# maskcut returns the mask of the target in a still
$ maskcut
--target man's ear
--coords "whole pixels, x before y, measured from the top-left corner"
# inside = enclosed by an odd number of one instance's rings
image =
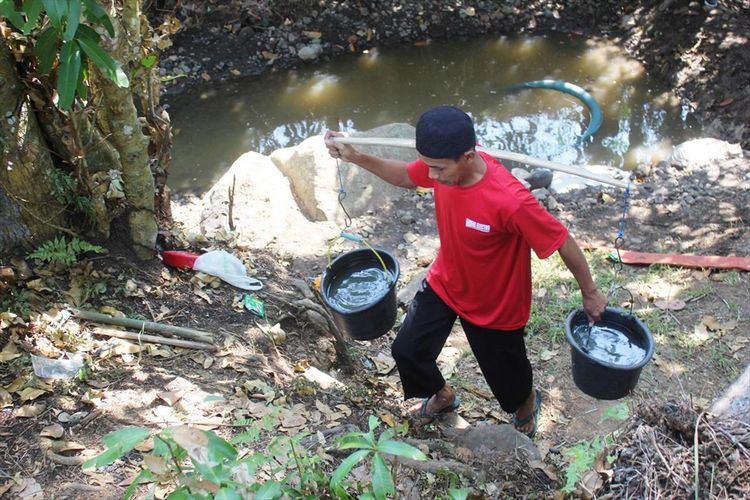
[[[474,158],[476,154],[476,151],[474,150],[468,150],[470,151],[465,152],[463,156],[464,156],[465,160],[470,161],[472,161]]]

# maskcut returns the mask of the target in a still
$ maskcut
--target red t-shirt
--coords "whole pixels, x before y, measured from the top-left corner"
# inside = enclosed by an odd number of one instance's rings
[[[494,158],[484,153],[479,153],[487,165],[487,169],[481,180],[468,187],[448,186],[435,182],[428,177],[428,166],[420,160],[408,164],[408,173],[412,181],[419,186],[434,188],[436,218],[441,247],[427,274],[427,281],[439,297],[461,317],[479,326],[501,330],[514,330],[525,326],[530,316],[532,287],[531,276],[531,249],[542,259],[554,253],[567,240],[568,230],[544,208],[530,192]]]

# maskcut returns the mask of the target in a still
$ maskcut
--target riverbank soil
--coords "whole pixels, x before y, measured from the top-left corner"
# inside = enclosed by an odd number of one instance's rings
[[[334,450],[335,437],[353,430],[365,431],[369,416],[430,455],[425,463],[402,462],[394,468],[400,498],[444,497],[450,486],[470,488],[476,498],[554,497],[570,481],[585,480],[573,496],[586,497],[585,489],[619,497],[693,497],[693,442],[699,436],[700,497],[748,497],[748,438],[700,414],[740,374],[750,356],[750,279],[745,272],[658,266],[616,266],[607,248],[586,252],[600,287],[617,284],[611,304],[633,308],[655,336],[656,354],[643,370],[634,393],[618,401],[601,401],[583,394],[574,384],[563,324],[566,313],[580,303],[574,282],[557,257],[534,262],[534,311],[526,335],[537,386],[544,395],[535,450],[528,459],[514,452],[494,453],[504,441],[494,433],[512,418],[495,403],[458,327],[440,357],[441,368],[462,401],[457,412],[422,428],[409,410],[419,401],[404,401],[389,348],[395,332],[370,342],[344,342],[349,366],[310,294],[325,264],[325,249],[307,260],[253,250],[230,234],[221,241],[185,242],[179,227],[164,233],[171,244],[198,252],[221,247],[242,258],[250,274],[265,284],[257,294],[266,307],[263,318],[243,307],[242,292],[211,276],[165,267],[161,262],[137,263],[122,249],[63,268],[18,259],[2,269],[3,287],[12,292],[1,316],[0,495],[32,499],[35,491],[59,498],[118,498],[142,467],[149,447],[135,449],[105,468],[82,470],[81,461],[103,450],[102,436],[127,426],[143,426],[153,431],[185,422],[230,438],[244,431],[258,431],[258,440],[237,447],[265,452],[272,437],[312,434],[299,450],[319,458],[328,475],[346,454]],[[273,9],[246,9],[247,2],[156,2],[161,20],[178,19],[183,27],[161,57],[165,76],[187,75],[166,86],[169,93],[205,81],[233,78],[305,64],[371,46],[475,34],[562,31],[616,39],[673,88],[702,120],[709,135],[748,147],[750,3],[720,1],[717,9],[704,9],[702,2],[668,1],[659,2],[576,2],[575,7],[553,2],[356,2],[272,2]],[[742,150],[696,163],[665,163],[643,166],[627,199],[622,191],[594,188],[559,196],[554,214],[569,225],[576,238],[592,247],[612,247],[627,200],[624,249],[640,251],[748,256],[748,154]],[[372,244],[394,249],[403,269],[399,291],[414,283],[431,260],[416,253],[414,243],[435,244],[434,223],[416,231],[413,222],[433,219],[431,197],[403,193],[386,218],[374,213],[354,222],[373,229]],[[115,342],[96,333],[108,327],[59,314],[68,305],[211,332],[216,350],[187,349],[137,341]],[[86,353],[87,371],[76,378],[54,381],[33,377],[29,353],[55,358],[62,351]],[[484,430],[478,440],[459,440],[452,429],[466,424]],[[357,467],[350,483],[370,484],[369,468]],[[137,490],[142,498],[150,488],[160,499],[168,489],[152,482]],[[597,442],[614,437],[607,451],[618,459],[610,465]],[[586,464],[575,460],[571,448],[592,459]],[[315,374],[317,369],[338,380],[335,384]],[[261,468],[258,480],[268,480],[270,471]],[[723,439],[728,435],[745,446],[739,447]]]

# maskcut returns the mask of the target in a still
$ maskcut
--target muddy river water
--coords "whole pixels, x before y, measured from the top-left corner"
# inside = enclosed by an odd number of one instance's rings
[[[204,193],[240,155],[251,150],[267,154],[280,147],[292,146],[329,128],[341,130],[365,130],[392,122],[414,123],[423,111],[440,103],[460,106],[474,117],[480,144],[568,164],[603,164],[626,169],[667,156],[672,145],[698,135],[685,106],[648,77],[642,66],[613,44],[563,35],[552,37],[496,37],[438,42],[408,47],[377,49],[331,62],[278,72],[269,71],[259,77],[226,83],[208,83],[203,87],[166,99],[177,132],[169,183],[176,193]],[[576,142],[589,124],[589,111],[579,99],[559,91],[542,89],[508,90],[509,85],[540,79],[562,80],[585,88],[596,100],[603,112],[603,124],[590,141]]]

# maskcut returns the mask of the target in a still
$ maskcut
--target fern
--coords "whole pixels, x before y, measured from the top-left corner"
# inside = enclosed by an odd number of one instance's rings
[[[94,245],[78,238],[74,238],[69,241],[63,237],[57,237],[46,242],[27,256],[30,258],[35,258],[53,264],[60,264],[69,266],[75,263],[78,259],[80,254],[89,252],[100,253],[106,253],[105,249],[97,245]]]

